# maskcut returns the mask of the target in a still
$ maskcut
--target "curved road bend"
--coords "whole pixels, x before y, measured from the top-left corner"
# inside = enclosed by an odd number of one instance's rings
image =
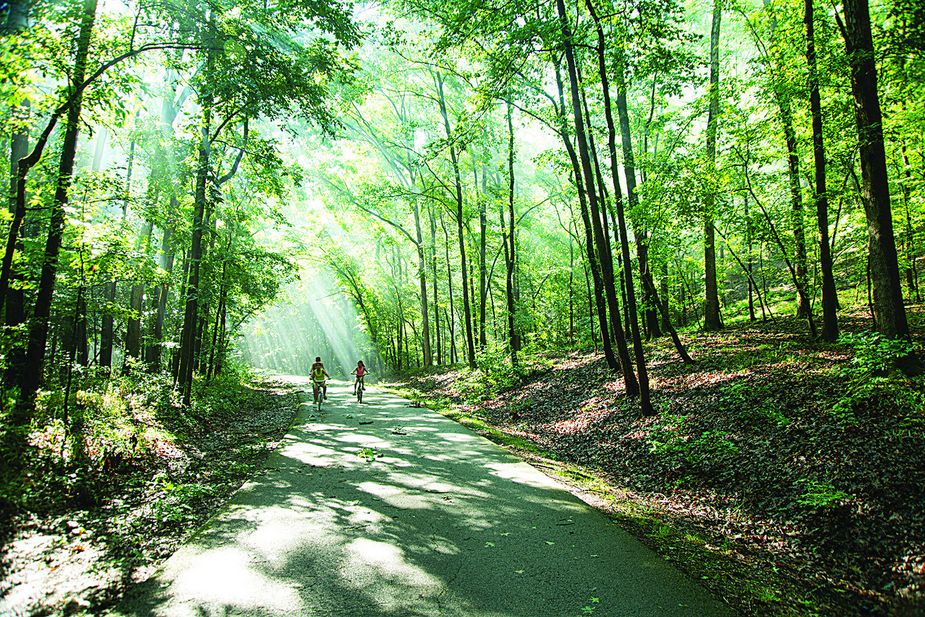
[[[290,433],[259,475],[244,485],[212,520],[168,560],[158,574],[135,588],[113,614],[167,616],[251,615],[255,616],[420,617],[708,616],[733,615],[731,610],[556,482],[489,441],[427,409],[409,407],[409,402],[369,386],[364,404],[358,406],[346,383],[329,385],[329,399],[319,417],[314,411],[307,381],[307,395]]]

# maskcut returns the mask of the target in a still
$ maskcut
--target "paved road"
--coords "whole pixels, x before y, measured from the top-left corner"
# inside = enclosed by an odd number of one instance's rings
[[[136,589],[115,614],[173,616],[253,615],[441,617],[690,616],[731,615],[729,610],[619,528],[543,474],[492,443],[429,410],[410,407],[407,401],[370,387],[362,407],[356,404],[345,383],[329,387],[329,401],[319,416],[306,401],[293,428],[262,473],[241,488],[211,522],[165,563],[158,575]]]

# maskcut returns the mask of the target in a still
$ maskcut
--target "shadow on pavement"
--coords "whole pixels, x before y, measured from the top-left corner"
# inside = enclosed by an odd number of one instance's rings
[[[244,486],[214,519],[166,563],[161,573],[134,589],[115,613],[124,615],[270,615],[539,617],[573,615],[718,615],[732,612],[621,530],[532,467],[441,416],[370,388],[367,403],[358,406],[345,386],[329,388],[329,402],[319,416],[307,402],[281,448],[260,475]]]

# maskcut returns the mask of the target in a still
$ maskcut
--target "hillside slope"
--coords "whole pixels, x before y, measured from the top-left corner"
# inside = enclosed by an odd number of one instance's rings
[[[746,614],[924,614],[925,605],[925,380],[890,370],[891,346],[860,332],[863,320],[844,320],[848,334],[838,346],[810,342],[800,321],[780,319],[685,339],[697,364],[682,364],[668,341],[657,341],[647,349],[658,416],[643,419],[599,354],[577,353],[533,364],[530,370],[513,371],[498,365],[412,377],[406,385],[430,406],[437,407],[537,459],[538,464],[605,498],[603,504],[624,524]]]

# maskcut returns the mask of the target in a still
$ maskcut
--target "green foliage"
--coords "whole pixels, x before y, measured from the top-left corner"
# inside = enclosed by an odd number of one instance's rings
[[[756,420],[770,422],[779,427],[784,427],[790,424],[790,419],[778,408],[778,404],[769,394],[770,389],[766,386],[755,384],[745,380],[735,380],[722,387],[720,396],[725,401],[738,409],[739,416],[748,421]]]
[[[159,473],[152,479],[148,490],[152,490],[159,495],[151,504],[151,515],[155,523],[159,525],[174,525],[183,523],[197,508],[202,502],[215,496],[217,488],[197,483],[177,484],[170,480],[168,475],[164,473]]]
[[[659,418],[648,430],[647,440],[649,445],[649,452],[657,458],[668,460],[680,466],[689,468],[694,471],[703,472],[725,459],[738,454],[739,448],[728,432],[720,430],[711,430],[699,432],[692,430],[690,417],[676,414],[662,414]]]
[[[508,352],[498,345],[492,344],[477,354],[476,369],[467,372],[458,379],[454,386],[457,392],[466,399],[474,402],[486,399],[501,392],[518,386],[529,376],[539,370],[545,364],[537,359],[522,359],[521,363],[515,366],[511,364]]]
[[[672,455],[685,451],[688,437],[684,432],[688,420],[687,416],[671,414],[662,414],[657,421],[649,429],[647,438],[650,453],[656,455]]]
[[[847,366],[843,366],[838,369],[840,375],[850,379],[858,379],[875,376],[886,376],[897,370],[897,360],[906,357],[914,352],[914,347],[911,341],[903,339],[889,339],[878,333],[870,332],[861,333],[847,333],[841,336],[839,342],[848,346],[854,354]]]
[[[854,498],[853,496],[843,491],[837,490],[830,482],[818,480],[806,479],[802,479],[798,483],[802,488],[802,492],[797,500],[798,504],[807,508],[823,510],[835,508],[841,505],[846,501]]]
[[[861,408],[885,408],[890,406],[908,412],[917,413],[925,410],[925,397],[920,387],[920,380],[906,378],[898,370],[898,361],[915,353],[915,347],[910,341],[885,338],[879,333],[847,333],[839,339],[852,351],[852,359],[833,368],[834,375],[841,379],[844,386],[831,411],[835,419],[842,425],[853,425],[859,423],[858,412]]]

